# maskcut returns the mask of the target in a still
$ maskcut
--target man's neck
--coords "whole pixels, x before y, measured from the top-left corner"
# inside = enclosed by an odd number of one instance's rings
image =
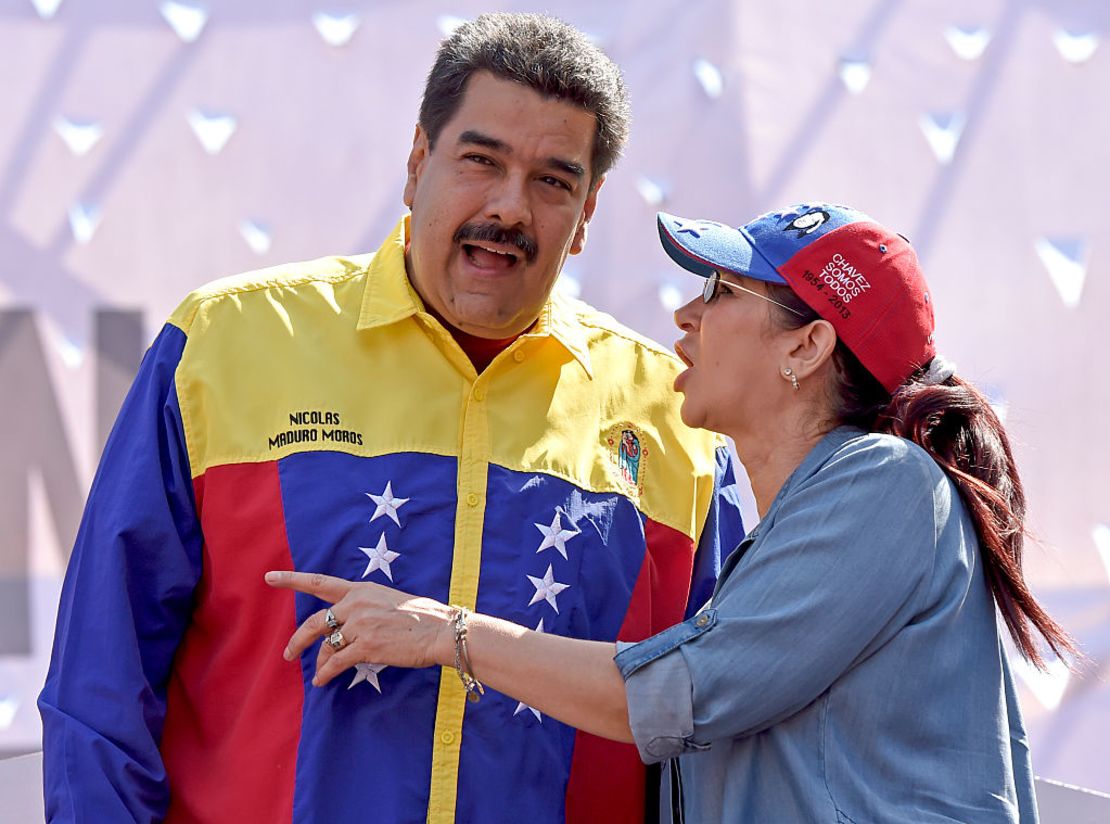
[[[449,332],[470,360],[479,374],[491,363],[493,359],[510,345],[518,338],[519,334],[503,339],[493,339],[480,337],[459,329],[448,322],[429,304],[425,302],[425,310],[438,320]]]

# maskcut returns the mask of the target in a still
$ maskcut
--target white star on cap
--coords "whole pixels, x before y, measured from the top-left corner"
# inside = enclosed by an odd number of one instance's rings
[[[386,542],[385,534],[383,532],[375,548],[358,547],[369,559],[369,563],[361,577],[365,578],[373,572],[380,569],[392,583],[393,581],[391,572],[390,563],[398,558],[400,554],[389,549]]]
[[[566,584],[555,582],[553,574],[552,565],[549,565],[543,579],[527,575],[531,582],[536,588],[536,592],[529,603],[529,607],[545,599],[557,613],[559,612],[556,600],[557,595],[570,586]]]
[[[369,684],[373,687],[380,693],[382,692],[377,675],[388,666],[386,665],[360,662],[355,665],[356,673],[352,681],[348,687],[349,690],[362,681]]]
[[[560,514],[556,511],[550,527],[539,523],[533,524],[544,534],[544,539],[537,550],[537,554],[549,548],[555,548],[566,560],[568,557],[565,545],[567,541],[578,535],[581,531],[562,528]]]
[[[398,509],[411,499],[405,498],[398,498],[394,497],[391,487],[391,482],[387,482],[387,485],[382,495],[375,495],[371,493],[364,493],[373,500],[377,507],[374,514],[369,521],[372,522],[379,517],[383,515],[387,515],[399,526],[401,526],[397,515]]]
[[[540,712],[534,708],[519,701],[518,704],[513,714],[515,716],[526,710],[530,711],[541,724],[542,722],[542,716]],[[542,617],[537,626],[535,632],[544,633],[544,621]]]

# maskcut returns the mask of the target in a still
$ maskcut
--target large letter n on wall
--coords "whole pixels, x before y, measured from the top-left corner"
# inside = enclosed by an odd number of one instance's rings
[[[29,475],[34,470],[40,474],[47,497],[53,526],[67,559],[76,533],[84,500],[84,482],[79,478],[70,441],[32,312],[26,309],[0,310],[0,531],[0,655],[30,655],[28,571],[30,554],[29,503]],[[136,312],[102,311],[96,317],[97,371],[97,446],[103,445],[109,416],[114,417],[141,356],[141,315]]]

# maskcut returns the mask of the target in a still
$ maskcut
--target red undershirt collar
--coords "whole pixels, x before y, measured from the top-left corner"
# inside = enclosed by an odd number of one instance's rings
[[[499,354],[511,345],[520,335],[515,335],[505,339],[489,339],[473,335],[457,328],[445,320],[435,309],[425,302],[425,309],[430,314],[449,332],[473,364],[476,372],[481,373],[492,361]]]

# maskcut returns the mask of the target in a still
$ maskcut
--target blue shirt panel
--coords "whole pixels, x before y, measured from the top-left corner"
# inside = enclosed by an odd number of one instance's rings
[[[294,568],[357,581],[370,581],[447,602],[454,532],[456,458],[417,453],[397,453],[369,459],[337,452],[307,452],[288,456],[279,462],[283,509]],[[355,669],[344,673],[321,689],[311,686],[319,642],[300,658],[305,692],[297,765],[294,821],[340,820],[372,798],[375,806],[366,813],[382,821],[417,822],[425,819],[440,668],[409,669],[389,667],[376,674],[381,693],[365,680],[354,683]],[[371,559],[359,548],[376,549],[383,535],[389,551],[399,553],[389,564],[392,581],[381,568],[366,573]],[[367,493],[382,496],[388,483],[394,497],[409,499],[396,509],[399,525],[386,514],[373,518],[378,506]],[[328,605],[315,597],[296,594],[297,622]],[[354,771],[350,780],[335,781],[337,764]]]
[[[588,492],[552,475],[516,471],[493,465],[489,466],[481,575],[476,606],[478,612],[497,615],[534,630],[542,619],[544,632],[580,638],[611,640],[618,637],[645,554],[644,518],[628,498],[617,494]],[[562,820],[576,731],[544,714],[540,716],[505,695],[489,689],[478,703],[467,703],[459,766],[459,784],[477,791],[458,795],[457,819],[461,821],[519,822],[522,810],[543,810],[545,819]],[[566,559],[555,545],[541,549],[545,537],[539,526],[549,530],[557,513],[561,530],[574,534],[563,542]],[[538,590],[532,579],[542,580],[550,568],[554,583],[567,585],[553,597],[554,606],[545,597],[535,601]]]
[[[160,819],[167,810],[168,784],[159,749],[171,665],[191,616],[195,587],[201,576],[202,541],[173,374],[186,341],[183,331],[167,324],[146,353],[109,438],[91,488],[62,589],[52,655],[44,687],[38,702],[43,721],[45,805],[48,819],[60,822],[82,820],[87,815],[103,821]]]

